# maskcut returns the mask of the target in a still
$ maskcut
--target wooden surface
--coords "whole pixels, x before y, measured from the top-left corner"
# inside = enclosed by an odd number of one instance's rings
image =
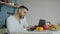
[[[11,3],[0,2],[0,4],[1,4],[12,7],[18,8],[20,6],[14,5],[9,4]]]

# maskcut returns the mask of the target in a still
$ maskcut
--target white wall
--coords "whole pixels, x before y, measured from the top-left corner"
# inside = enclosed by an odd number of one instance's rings
[[[60,12],[60,0],[18,0],[18,4],[20,5],[24,5],[28,7],[29,9],[29,11],[27,15],[28,24],[31,25],[39,24],[38,23],[39,19],[44,19],[51,22],[52,23],[56,23],[60,22],[60,14],[59,16]]]

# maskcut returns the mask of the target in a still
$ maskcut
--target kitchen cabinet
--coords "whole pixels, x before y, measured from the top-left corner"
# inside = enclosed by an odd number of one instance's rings
[[[8,3],[0,2],[0,25],[5,25],[5,22],[7,18],[11,15],[15,14],[17,10],[17,8],[20,6],[11,5]]]

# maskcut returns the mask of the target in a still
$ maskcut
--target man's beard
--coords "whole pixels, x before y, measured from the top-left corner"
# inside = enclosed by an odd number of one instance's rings
[[[23,19],[25,17],[20,15],[19,14],[19,18]]]

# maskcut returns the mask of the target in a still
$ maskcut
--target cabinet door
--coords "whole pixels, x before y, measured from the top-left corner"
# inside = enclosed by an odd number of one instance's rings
[[[4,25],[5,24],[5,20],[9,15],[6,13],[8,8],[4,7],[6,6],[1,6],[0,18],[0,25]]]
[[[5,23],[5,21],[7,18],[8,17],[13,14],[14,14],[14,7],[7,6],[5,5],[1,5],[1,9],[0,16],[0,25],[4,25]]]
[[[0,5],[1,6],[0,15],[0,25],[5,25],[5,21],[7,18],[8,17],[13,14],[15,14],[16,10],[16,8],[9,6],[5,5],[1,4],[3,5]]]

